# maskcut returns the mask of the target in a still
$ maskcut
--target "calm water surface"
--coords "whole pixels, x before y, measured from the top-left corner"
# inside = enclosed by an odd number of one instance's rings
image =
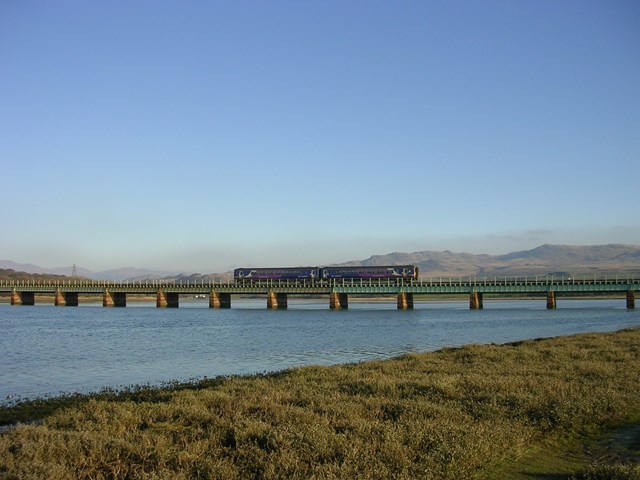
[[[348,311],[329,311],[328,300],[308,301],[290,299],[288,311],[268,311],[265,300],[234,301],[231,310],[209,310],[207,301],[181,300],[180,309],[157,309],[154,304],[131,304],[125,308],[103,308],[99,304],[65,308],[48,305],[24,306],[0,305],[0,402],[79,391],[86,392],[108,387],[120,388],[136,384],[153,384],[221,375],[264,372],[311,364],[327,365],[393,357],[406,352],[428,351],[471,343],[496,343],[585,332],[602,332],[640,325],[640,310],[626,310],[624,300],[566,300],[559,298],[557,310],[545,310],[545,298],[534,301],[485,301],[483,311],[470,311],[467,302],[417,303],[413,311],[397,311],[394,303],[350,303]]]

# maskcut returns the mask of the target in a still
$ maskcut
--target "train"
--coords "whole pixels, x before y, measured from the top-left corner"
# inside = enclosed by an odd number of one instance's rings
[[[234,281],[238,282],[249,281],[274,280],[321,280],[344,279],[391,279],[418,280],[418,267],[413,265],[395,265],[393,266],[346,266],[324,267],[288,267],[266,268],[238,268],[234,270]]]

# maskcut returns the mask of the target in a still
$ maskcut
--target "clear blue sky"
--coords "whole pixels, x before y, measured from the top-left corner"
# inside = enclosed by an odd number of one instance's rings
[[[635,0],[373,1],[188,1],[150,0],[70,1],[0,0],[0,203],[0,258],[52,267],[75,264],[95,270],[129,266],[207,273],[243,266],[319,264],[339,262],[397,251],[444,250],[503,254],[544,244],[640,243],[640,3]]]

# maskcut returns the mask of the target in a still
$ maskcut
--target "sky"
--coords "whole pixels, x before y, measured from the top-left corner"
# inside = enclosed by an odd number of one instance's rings
[[[612,243],[640,244],[640,2],[633,0],[475,0],[339,1],[95,0],[0,0],[0,258],[47,267],[77,265],[97,271],[124,266],[211,274],[243,266],[320,265],[367,258],[375,254],[430,250],[498,254],[527,249],[546,243],[580,245]]]

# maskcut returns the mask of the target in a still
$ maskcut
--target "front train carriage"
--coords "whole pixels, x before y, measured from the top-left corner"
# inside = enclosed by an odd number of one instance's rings
[[[236,282],[245,281],[275,280],[309,280],[318,278],[318,269],[314,267],[294,267],[292,268],[239,268],[234,270],[234,279]]]
[[[400,266],[365,266],[343,267],[324,267],[320,269],[320,275],[322,279],[401,279],[410,280],[418,278],[418,267],[410,265],[404,265]]]

